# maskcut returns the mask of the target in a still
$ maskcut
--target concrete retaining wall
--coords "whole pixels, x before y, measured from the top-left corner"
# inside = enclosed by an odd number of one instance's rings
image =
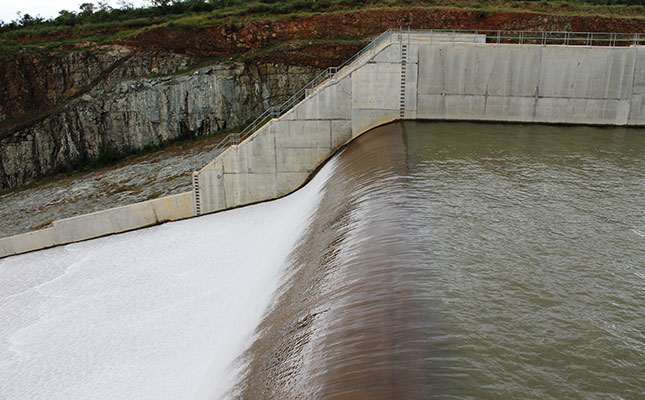
[[[644,121],[643,93],[645,74],[645,48],[519,45],[475,45],[435,43],[419,45],[418,107],[416,117],[422,119],[480,120],[552,123],[569,123],[615,125],[643,125]]]
[[[152,200],[61,220],[54,221],[52,227],[20,235],[0,239],[0,258],[8,256],[70,243],[127,231],[166,222],[188,218],[195,215],[193,193],[188,192],[181,194]]]
[[[229,149],[197,173],[201,213],[207,213],[279,197],[297,189],[324,160],[353,138],[376,126],[399,119],[437,119],[623,125],[645,125],[645,47],[606,47],[487,44],[481,35],[413,35],[396,35],[368,56],[364,56],[336,77],[323,84],[286,114],[271,121],[242,143]]]

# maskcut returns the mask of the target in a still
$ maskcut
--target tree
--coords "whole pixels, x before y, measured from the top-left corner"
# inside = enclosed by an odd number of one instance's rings
[[[31,14],[25,13],[19,21],[19,24],[24,27],[27,26],[32,25],[37,20],[29,15]]]
[[[107,1],[99,1],[97,2],[98,10],[101,11],[105,12],[109,12],[113,9],[112,8]]]
[[[117,3],[120,9],[133,9],[134,7],[134,3],[133,5],[132,1],[124,0],[119,0]]]
[[[81,11],[80,14],[82,16],[88,16],[93,14],[95,10],[95,7],[93,3],[82,3],[79,8],[80,8]]]
[[[161,6],[161,7],[165,7],[169,5],[171,1],[172,0],[148,0],[149,4],[154,7]]]

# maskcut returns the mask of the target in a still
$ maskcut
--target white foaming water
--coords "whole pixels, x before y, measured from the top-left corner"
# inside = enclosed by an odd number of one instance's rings
[[[226,397],[244,364],[238,358],[254,339],[255,330],[278,287],[288,255],[300,237],[320,199],[325,181],[334,167],[329,162],[305,188],[283,199],[240,209],[0,260],[0,399],[209,399]]]

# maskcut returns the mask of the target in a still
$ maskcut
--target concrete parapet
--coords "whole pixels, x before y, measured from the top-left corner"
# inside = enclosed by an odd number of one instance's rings
[[[192,191],[181,194],[157,199],[133,204],[61,220],[53,221],[53,228],[60,244],[75,242],[149,226],[165,222],[187,218],[194,215]]]
[[[0,258],[69,243],[77,242],[116,233],[128,231],[169,221],[173,221],[191,217],[195,215],[194,209],[193,192],[188,192],[181,194],[175,195],[147,201],[65,219],[54,221],[52,227],[23,234],[0,239]]]
[[[0,258],[12,255],[19,254],[50,247],[57,245],[58,241],[56,233],[53,228],[44,229],[0,239]]]

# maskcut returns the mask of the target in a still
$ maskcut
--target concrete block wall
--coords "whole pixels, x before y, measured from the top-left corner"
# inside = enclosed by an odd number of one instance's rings
[[[0,239],[0,258],[8,256],[51,247],[58,245],[72,243],[116,233],[119,233],[165,222],[188,218],[195,215],[193,196],[192,192],[185,193],[142,202],[56,221],[53,222],[52,227],[23,234]]]
[[[468,44],[433,43],[419,45],[419,65],[417,93],[417,119],[478,120],[616,125],[642,125],[644,113],[642,92],[645,74],[645,47],[610,47]]]

